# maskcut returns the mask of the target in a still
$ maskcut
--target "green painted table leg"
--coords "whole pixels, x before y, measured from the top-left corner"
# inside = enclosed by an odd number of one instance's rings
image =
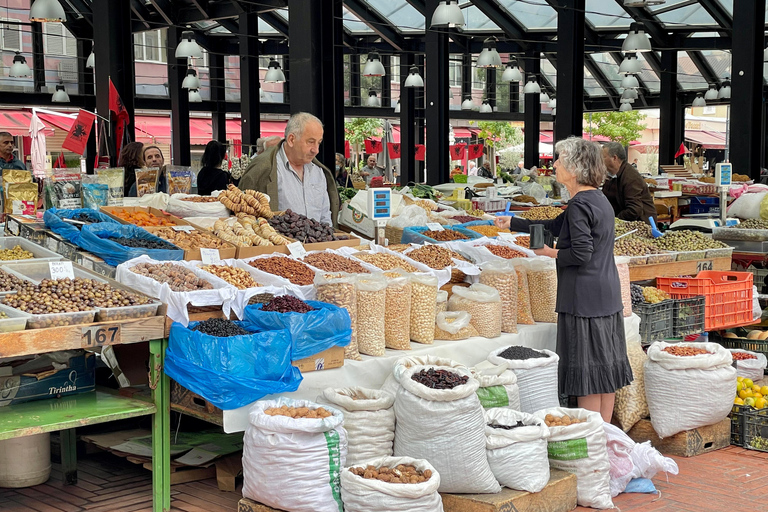
[[[167,345],[167,339],[150,341],[150,348],[152,364],[150,370],[150,386],[153,387],[152,394],[157,411],[153,417],[152,431],[153,437],[152,445],[153,449],[153,512],[170,512],[170,386],[169,379],[163,372],[165,352]]]
[[[78,480],[77,475],[77,460],[76,433],[74,428],[60,431],[61,457],[64,485],[72,485],[76,484]]]

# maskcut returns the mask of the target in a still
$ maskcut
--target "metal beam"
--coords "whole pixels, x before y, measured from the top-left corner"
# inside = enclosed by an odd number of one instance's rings
[[[203,16],[207,16],[208,0],[191,0],[192,4],[198,9]]]
[[[33,57],[32,62],[33,86],[35,92],[41,92],[46,88],[45,71],[45,59],[43,38],[42,23],[32,22],[31,25],[32,39]]]
[[[175,21],[176,15],[174,5],[171,4],[170,0],[150,0],[151,4],[154,6],[157,11],[163,18],[170,27],[176,24]]]
[[[415,176],[415,145],[416,141],[415,130],[415,88],[400,88],[400,131],[401,139],[400,182],[402,186],[414,181]],[[406,53],[401,57],[400,72],[400,76],[407,76],[409,69],[415,62],[413,53]]]
[[[539,164],[539,138],[541,114],[541,106],[539,102],[539,98],[537,94],[524,94],[524,102],[525,106],[524,119],[524,164],[526,168],[530,168]],[[526,75],[531,74],[541,78],[540,61],[540,56],[538,52],[532,52],[528,51],[526,55],[525,67]]]
[[[427,16],[427,10],[425,0],[408,0],[406,1],[423,15]],[[427,26],[431,18],[431,11],[426,21]]]
[[[400,33],[387,19],[382,16],[366,3],[359,0],[345,0],[344,5],[367,25],[371,29],[394,48],[401,51],[405,48],[404,38]]]
[[[131,0],[131,10],[136,16],[141,23],[145,28],[147,30],[151,29],[150,20],[151,16],[144,5],[137,0]],[[138,32],[134,27],[133,32]]]
[[[719,84],[720,80],[709,63],[700,52],[694,51],[688,51],[687,53],[704,79],[710,84]]]
[[[241,139],[244,146],[254,146],[260,135],[260,91],[259,58],[258,23],[258,13],[248,12],[239,15],[240,71],[241,111]],[[250,147],[247,153],[250,154]]]
[[[620,96],[620,94],[611,81],[607,77],[597,62],[596,63],[590,54],[585,55],[584,64],[601,87],[605,90],[612,102]]]
[[[554,130],[555,140],[561,140],[571,136],[581,136],[583,129],[584,64],[586,64],[594,75],[595,71],[610,84],[600,70],[595,70],[596,66],[590,57],[584,55],[585,0],[560,0],[558,11],[558,58],[562,64],[557,67],[557,82],[558,86],[557,95],[559,99],[560,110],[556,120]],[[609,94],[610,90],[606,89]]]
[[[189,99],[188,91],[181,87],[188,65],[187,59],[176,59],[175,54],[175,48],[170,44],[166,50],[168,73],[168,88],[171,101],[171,149],[172,161],[173,165],[187,166],[191,165],[191,149],[190,132]],[[171,26],[168,30],[168,39],[172,41],[180,40],[182,27]]]
[[[261,19],[274,28],[277,32],[286,37],[288,37],[289,33],[289,24],[280,16],[272,12],[264,13],[260,15]]]
[[[526,50],[529,46],[526,41],[527,37],[525,28],[517,22],[497,0],[473,0],[473,4],[490,19],[500,27],[507,37],[515,40],[522,50]]]
[[[449,122],[448,70],[449,64],[449,57],[448,30],[428,31],[425,37],[426,58],[425,83],[424,94],[427,99],[425,107],[425,117],[427,126],[426,139],[427,154],[426,155],[427,183],[435,185],[449,181],[450,161],[448,146]],[[438,0],[426,0],[427,11],[433,12],[438,6]]]
[[[227,141],[226,125],[225,82],[224,55],[217,53],[209,53],[209,69],[211,100],[216,106],[211,112],[212,128],[212,135],[213,139],[223,143]]]
[[[662,69],[660,75],[660,98],[659,163],[665,165],[674,164],[674,155],[682,141],[678,139],[678,135],[675,128],[678,122],[679,104],[677,84],[677,50],[663,50],[661,59]]]

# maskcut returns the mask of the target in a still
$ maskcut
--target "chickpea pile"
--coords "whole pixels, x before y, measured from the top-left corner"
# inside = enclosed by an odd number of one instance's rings
[[[663,351],[676,356],[687,357],[699,355],[710,354],[710,352],[704,349],[686,346],[668,346],[663,349]]]
[[[549,427],[562,427],[585,422],[585,420],[581,420],[577,418],[566,415],[559,417],[554,416],[551,414],[547,414],[545,417],[545,424]]]
[[[295,408],[284,405],[279,408],[269,408],[264,411],[266,415],[275,416],[285,416],[297,419],[322,419],[332,416],[332,413],[322,407],[316,409],[312,409],[305,407]]]
[[[529,220],[551,220],[556,218],[564,212],[561,208],[549,206],[532,207],[530,210],[520,213],[519,217]]]
[[[413,250],[406,255],[416,261],[424,264],[433,269],[442,269],[453,265],[453,258],[455,253],[445,248],[434,245],[426,245]]]
[[[393,468],[384,466],[377,468],[370,465],[366,467],[355,467],[349,468],[349,471],[356,475],[365,479],[375,479],[384,482],[396,484],[416,484],[428,481],[432,475],[432,471],[428,469],[423,471],[417,470],[414,466],[401,464]]]

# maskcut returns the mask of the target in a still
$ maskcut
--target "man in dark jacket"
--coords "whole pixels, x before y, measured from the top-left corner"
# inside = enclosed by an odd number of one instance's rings
[[[647,185],[637,170],[632,165],[628,164],[624,147],[619,142],[610,142],[603,145],[602,152],[604,161],[608,172],[608,176],[602,188],[603,193],[607,197],[613,208],[617,218],[627,221],[636,221],[640,220],[649,223],[649,217],[656,218],[656,211],[653,199]]]

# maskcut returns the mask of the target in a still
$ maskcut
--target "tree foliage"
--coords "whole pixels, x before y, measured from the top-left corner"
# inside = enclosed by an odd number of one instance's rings
[[[612,141],[619,142],[626,147],[631,142],[638,139],[646,126],[640,122],[647,117],[641,111],[631,110],[633,111],[621,112],[616,111],[608,112],[597,112],[591,113],[591,123],[586,124],[584,131],[593,135],[598,135],[607,137]],[[590,113],[584,113],[585,120],[590,121]]]
[[[381,137],[383,128],[382,125],[382,120],[377,118],[351,118],[345,122],[345,139],[350,142],[350,145],[362,145],[366,139],[373,137]]]
[[[480,130],[478,137],[484,139],[487,146],[494,148],[502,148],[517,145],[523,142],[523,134],[521,129],[512,125],[508,122],[494,121],[471,122],[471,124],[476,125]]]

